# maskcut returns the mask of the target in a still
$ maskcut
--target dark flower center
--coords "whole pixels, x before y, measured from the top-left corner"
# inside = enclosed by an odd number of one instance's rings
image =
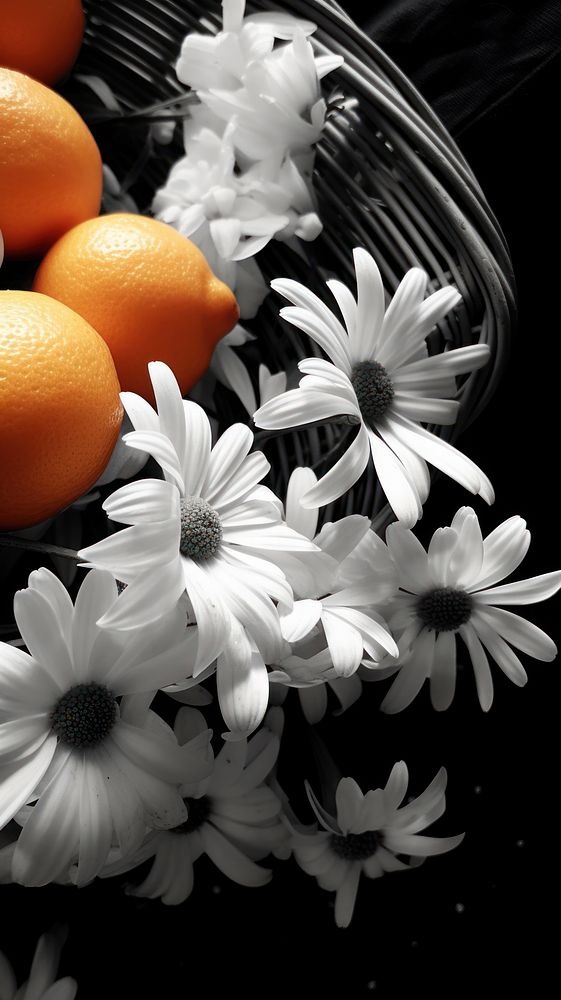
[[[182,554],[198,561],[207,560],[216,554],[222,539],[222,527],[220,519],[215,510],[201,497],[191,496],[181,500],[180,505],[181,527],[180,550]]]
[[[376,831],[367,831],[360,834],[354,834],[340,835],[332,834],[330,838],[330,844],[331,848],[338,857],[347,860],[356,861],[365,860],[373,855],[382,842],[382,836],[380,832]]]
[[[188,812],[188,816],[187,820],[167,832],[181,834],[193,832],[201,826],[209,817],[211,810],[210,800],[206,795],[199,798],[188,797],[184,799]]]
[[[73,686],[61,697],[51,715],[51,729],[61,741],[74,748],[81,749],[96,746],[106,738],[115,723],[117,708],[114,696],[107,687],[94,682]]]
[[[394,395],[394,390],[392,382],[386,370],[379,362],[373,361],[359,362],[354,368],[350,380],[354,389],[362,416],[365,422],[371,426],[385,415],[392,402]]]
[[[427,628],[438,632],[453,631],[459,628],[469,620],[472,610],[472,597],[463,590],[446,587],[431,590],[420,597],[417,604],[417,614]]]

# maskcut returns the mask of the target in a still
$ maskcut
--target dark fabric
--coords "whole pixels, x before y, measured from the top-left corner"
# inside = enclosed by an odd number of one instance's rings
[[[418,87],[450,130],[457,135],[492,108],[509,97],[519,86],[561,51],[561,3],[557,0],[544,0],[503,3],[478,2],[474,0],[382,0],[371,5],[351,1],[345,5],[356,21],[396,62]]]

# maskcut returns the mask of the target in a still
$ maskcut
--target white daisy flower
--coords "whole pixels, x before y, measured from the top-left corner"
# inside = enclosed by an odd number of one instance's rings
[[[31,574],[28,588],[15,594],[14,617],[29,653],[2,643],[0,653],[0,830],[30,802],[13,856],[12,878],[25,885],[43,885],[63,876],[77,860],[77,884],[82,885],[94,879],[105,862],[114,837],[128,851],[142,840],[146,826],[168,828],[186,820],[186,810],[177,787],[185,780],[197,780],[210,770],[206,745],[181,749],[173,738],[147,724],[141,727],[128,719],[126,700],[119,705],[115,699],[177,681],[183,661],[192,652],[193,630],[177,631],[169,619],[164,629],[141,630],[118,638],[95,624],[114,602],[118,588],[109,573],[89,573],[81,587],[74,607],[62,583],[45,568]]]
[[[276,39],[290,40],[298,30],[308,35],[315,31],[315,24],[282,12],[274,11],[254,14],[244,18],[246,0],[223,0],[223,29],[215,35],[189,34],[184,40],[176,69],[178,80],[195,90],[217,87],[222,90],[236,90],[242,85],[244,74],[250,63],[263,58],[272,51]]]
[[[281,212],[271,211],[256,187],[242,181],[237,172],[232,140],[233,125],[228,125],[222,135],[205,126],[186,132],[186,155],[174,164],[164,186],[156,192],[151,208],[157,218],[171,225],[197,245],[204,254],[211,270],[235,292],[243,319],[253,316],[268,291],[258,270],[240,266],[265,246],[275,233],[289,225],[290,216]]]
[[[403,665],[380,707],[387,713],[399,712],[413,701],[428,677],[432,704],[437,711],[447,709],[455,696],[457,635],[463,640],[472,663],[481,708],[488,712],[493,700],[493,684],[487,653],[518,687],[526,684],[527,674],[512,646],[541,661],[551,662],[558,652],[551,638],[530,622],[496,605],[520,605],[536,603],[553,595],[561,586],[561,572],[552,572],[528,579],[501,585],[500,581],[511,574],[523,560],[530,544],[530,534],[523,519],[517,516],[509,518],[483,540],[477,516],[470,507],[461,507],[449,527],[439,528],[433,535],[427,552],[412,532],[397,523],[388,527],[386,541],[398,571],[401,589],[395,601],[389,625],[401,632],[399,642]]]
[[[465,834],[442,838],[419,836],[419,832],[441,817],[445,809],[446,770],[442,768],[421,795],[402,806],[408,783],[408,769],[402,760],[395,764],[384,789],[369,790],[364,796],[355,780],[349,777],[340,780],[336,793],[337,817],[331,816],[319,803],[308,787],[310,802],[323,829],[315,833],[294,833],[291,843],[296,861],[307,873],[315,876],[321,888],[336,892],[335,920],[338,927],[348,927],[352,917],[361,872],[369,878],[378,878],[386,872],[405,870],[417,865],[428,856],[445,853],[461,843]],[[397,856],[405,856],[411,859],[408,864]]]
[[[327,524],[317,533],[318,509],[305,509],[301,503],[302,496],[317,483],[315,473],[309,467],[294,470],[289,482],[286,501],[286,523],[300,534],[313,541],[319,552],[302,565],[299,590],[297,580],[292,579],[296,598],[292,610],[280,613],[283,637],[292,644],[305,639],[317,625],[321,624],[336,676],[347,677],[356,672],[366,653],[376,663],[388,655],[398,657],[398,648],[383,619],[374,608],[394,594],[397,586],[397,574],[384,542],[372,531],[370,519],[355,514]],[[288,563],[281,558],[280,564],[290,574]]]
[[[273,431],[345,415],[359,426],[357,435],[337,463],[302,497],[302,505],[319,508],[343,495],[360,477],[372,456],[379,482],[398,519],[410,528],[419,518],[430,488],[427,461],[491,504],[495,498],[489,480],[473,462],[421,425],[425,423],[454,424],[460,403],[452,398],[456,390],[455,376],[480,368],[490,358],[487,345],[472,345],[429,357],[425,341],[429,333],[461,298],[453,287],[444,287],[424,299],[428,278],[420,268],[412,268],[404,277],[386,311],[381,275],[371,255],[362,249],[354,249],[358,299],[339,280],[327,283],[341,310],[345,326],[318,297],[301,284],[289,279],[274,279],[272,287],[294,304],[279,311],[282,317],[311,336],[332,360],[309,358],[298,363],[304,376],[298,389],[291,390],[260,408],[253,417],[257,426]]]
[[[74,1000],[78,987],[77,981],[70,977],[57,979],[57,974],[61,951],[66,939],[66,930],[55,930],[41,936],[37,943],[28,979],[18,989],[15,973],[10,963],[4,954],[0,951],[0,1000]]]
[[[171,830],[152,833],[134,856],[111,864],[104,873],[104,877],[127,871],[150,858],[155,858],[152,868],[140,886],[128,890],[131,895],[161,899],[164,904],[173,905],[181,903],[190,896],[193,885],[193,864],[205,852],[220,871],[230,879],[244,886],[260,886],[271,879],[271,871],[255,863],[287,840],[287,831],[281,820],[281,802],[265,783],[275,765],[279,748],[279,737],[265,727],[249,740],[225,743],[216,758],[211,776],[197,783],[186,783],[182,788],[188,815],[187,820]],[[186,745],[207,728],[203,716],[195,709],[181,708],[176,718],[175,733],[179,744]]]
[[[237,150],[250,160],[263,160],[276,153],[281,159],[287,153],[291,153],[298,166],[310,167],[309,159],[312,148],[321,136],[326,116],[326,104],[321,95],[320,80],[343,63],[342,57],[326,56],[315,59],[312,47],[302,31],[297,30],[291,42],[275,49],[263,58],[254,60],[246,65],[240,89],[223,89],[211,82],[209,89],[200,89],[198,96],[208,109],[220,119],[232,123],[234,144]]]
[[[130,629],[157,619],[174,605],[186,591],[198,626],[198,652],[195,676],[218,655],[218,693],[221,711],[232,732],[242,737],[257,727],[267,708],[268,688],[266,664],[278,656],[283,643],[276,601],[290,607],[293,593],[282,571],[266,557],[280,549],[297,552],[314,551],[314,544],[283,524],[280,503],[268,489],[257,486],[270,467],[262,452],[250,452],[254,436],[244,424],[231,425],[212,449],[209,419],[198,404],[182,400],[176,380],[168,366],[155,361],[148,365],[159,413],[135,393],[122,393],[122,400],[136,430],[126,438],[129,445],[150,453],[163,469],[165,480],[143,480],[126,485],[108,497],[103,506],[110,518],[130,526],[79,552],[89,565],[107,569],[128,586],[99,624],[109,628]]]

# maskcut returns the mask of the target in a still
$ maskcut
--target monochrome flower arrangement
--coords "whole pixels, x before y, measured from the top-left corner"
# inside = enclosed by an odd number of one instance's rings
[[[294,862],[335,896],[335,922],[345,928],[351,920],[361,874],[371,879],[413,867],[460,844],[464,834],[424,834],[445,812],[446,772],[442,767],[422,795],[406,800],[409,775],[403,760],[395,764],[384,787],[363,791],[350,775],[333,781],[334,815],[307,784],[311,823],[296,815],[276,768],[293,711],[301,711],[310,726],[324,718],[332,691],[344,712],[362,696],[363,681],[392,679],[380,700],[383,713],[406,711],[428,679],[433,709],[446,711],[455,695],[457,645],[463,644],[471,661],[481,708],[488,712],[494,696],[489,658],[519,687],[528,679],[515,649],[544,662],[554,659],[557,647],[538,627],[503,607],[545,600],[561,588],[561,571],[504,584],[528,551],[530,536],[522,517],[512,516],[483,539],[476,511],[465,506],[423,546],[413,531],[431,494],[430,465],[491,505],[495,497],[488,475],[435,431],[457,419],[459,379],[487,365],[491,352],[485,343],[435,350],[434,328],[458,308],[462,293],[451,281],[428,293],[428,276],[419,266],[404,270],[393,298],[369,249],[350,245],[341,252],[354,260],[356,291],[334,277],[327,281],[329,302],[300,281],[280,275],[271,282],[282,320],[299,330],[309,350],[295,372],[245,367],[233,349],[255,336],[238,326],[217,346],[211,368],[217,380],[235,390],[250,418],[216,433],[216,400],[198,388],[184,400],[172,369],[156,359],[148,365],[156,406],[131,391],[120,394],[128,422],[101,488],[107,531],[90,544],[78,544],[79,587],[42,567],[13,598],[19,638],[0,646],[0,881],[38,887],[55,881],[69,887],[118,876],[128,892],[174,906],[189,900],[197,861],[204,853],[225,876],[244,886],[263,886],[279,866]],[[152,213],[194,242],[238,298],[242,318],[255,317],[268,290],[255,257],[272,240],[312,242],[323,229],[313,185],[314,161],[328,112],[320,83],[342,57],[314,54],[313,24],[276,12],[245,16],[245,0],[224,0],[222,31],[187,35],[177,65],[177,77],[197,95],[183,126],[185,152],[154,197]],[[272,462],[261,449],[278,433],[333,422],[338,429],[334,457],[326,454],[320,473],[291,457],[282,497],[267,484]],[[382,537],[365,514],[353,511],[351,490],[368,468],[388,501],[394,520]],[[214,735],[205,718],[215,694],[224,729]],[[321,510],[341,498],[349,499],[345,514],[328,519]],[[2,958],[0,974],[15,996],[14,974]],[[73,998],[71,980],[51,995]]]

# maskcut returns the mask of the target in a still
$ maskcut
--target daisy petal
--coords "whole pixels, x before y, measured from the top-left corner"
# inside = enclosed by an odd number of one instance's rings
[[[60,696],[62,690],[48,672],[27,653],[7,643],[0,643],[0,710],[17,716],[34,714],[39,710],[49,711]]]
[[[117,599],[117,588],[113,576],[108,572],[96,570],[91,570],[86,576],[81,586],[76,599],[72,635],[72,655],[76,680],[80,682],[90,675],[89,669],[90,657],[94,643],[99,635],[98,619],[102,617]]]
[[[341,518],[337,521],[324,524],[315,541],[321,550],[340,564],[353,552],[369,530],[371,523],[369,519],[362,515],[355,514]]]
[[[385,846],[397,854],[403,854],[415,857],[425,857],[445,853],[453,849],[463,841],[465,834],[442,838],[437,838],[425,836],[411,835],[405,833],[390,831],[385,837]]]
[[[409,659],[400,669],[380,707],[382,711],[388,714],[394,714],[403,710],[413,701],[421,689],[425,680],[431,673],[434,656],[435,636],[434,632],[424,629],[420,634],[413,647]]]
[[[58,980],[50,986],[45,992],[41,994],[41,1000],[74,1000],[77,992],[77,983],[72,977],[65,977]],[[27,996],[30,996],[29,991]]]
[[[50,765],[56,749],[57,739],[54,734],[47,737],[39,748],[22,762],[17,762],[15,766],[0,769],[0,830],[4,827],[16,814],[32,795]]]
[[[132,525],[145,523],[150,524],[156,521],[165,521],[179,517],[179,493],[176,485],[163,480],[149,479],[143,479],[125,485],[117,490],[108,497],[102,505],[109,518],[120,523]]]
[[[285,307],[280,310],[280,317],[310,336],[324,351],[336,366],[349,375],[351,371],[351,361],[348,348],[342,336],[337,334],[318,316],[309,310],[298,307]]]
[[[375,260],[367,251],[361,248],[356,248],[353,252],[353,257],[356,275],[357,293],[356,325],[353,338],[349,333],[352,363],[375,359],[377,343],[384,318],[385,308],[385,295],[381,275]]]
[[[17,591],[14,597],[14,615],[18,628],[29,651],[36,661],[41,664],[62,691],[76,683],[76,679],[69,650],[51,605],[37,590],[29,589]]]
[[[303,285],[291,279],[276,279],[271,282],[271,288],[286,298],[294,305],[300,307],[319,318],[325,327],[330,331],[342,350],[348,355],[348,336],[341,324],[325,303]]]
[[[430,675],[430,695],[433,708],[438,711],[446,710],[450,705],[454,697],[456,680],[456,641],[453,631],[439,633],[436,639],[433,665]]]
[[[479,703],[483,711],[488,712],[492,704],[494,692],[491,672],[487,656],[476,631],[470,623],[460,626],[459,633],[465,643],[472,662],[474,672]]]
[[[110,608],[98,622],[100,627],[127,630],[156,621],[164,614],[174,607],[185,588],[185,583],[181,560],[177,557],[169,562],[139,574],[125,589]]]
[[[322,620],[327,642],[331,655],[334,669],[338,676],[346,677],[352,674],[357,670],[363,655],[363,643],[360,632],[343,620],[330,612],[323,610]]]
[[[357,832],[355,828],[360,818],[364,797],[362,792],[356,781],[352,777],[341,778],[337,787],[336,794],[337,820],[343,835],[353,832]]]
[[[181,525],[178,517],[170,521],[136,525],[121,530],[79,551],[80,557],[85,560],[88,568],[106,569],[123,582],[130,583],[136,576],[163,563],[169,562],[178,555]]]
[[[211,433],[210,424],[205,412],[198,404],[190,401],[183,401],[186,439],[187,443],[185,463],[183,470],[185,496],[199,496],[208,474],[211,452]]]
[[[285,514],[286,524],[290,527],[312,541],[317,530],[318,513],[317,509],[311,508],[305,509],[300,502],[300,497],[317,483],[317,477],[312,469],[299,467],[294,470],[290,477],[286,493]]]
[[[185,586],[194,611],[198,627],[199,645],[194,676],[201,672],[224,647],[230,633],[232,616],[216,592],[212,580],[212,572],[188,558],[183,558],[182,564]]]
[[[389,503],[400,522],[407,528],[413,527],[421,515],[422,509],[418,493],[414,481],[408,476],[406,468],[397,456],[375,432],[369,431],[368,438],[374,464],[379,481]]]
[[[394,430],[403,443],[419,454],[425,460],[462,485],[472,493],[481,495],[487,503],[492,503],[494,499],[494,493],[491,485],[485,474],[469,459],[448,443],[432,434],[427,430],[404,417],[394,414],[393,419]]]
[[[358,433],[351,444],[344,454],[326,474],[319,480],[317,484],[306,492],[300,501],[303,507],[321,507],[345,494],[359,479],[367,465],[370,453],[368,445],[368,436],[365,428],[362,424]]]
[[[262,868],[253,862],[209,823],[205,823],[201,828],[201,836],[205,851],[217,868],[233,881],[241,885],[252,887],[263,885],[270,881],[271,875],[270,870]]]
[[[408,785],[409,778],[408,769],[404,761],[398,761],[393,767],[384,790],[384,795],[386,811],[390,813],[398,809],[406,794]]]
[[[483,618],[505,640],[523,652],[543,662],[550,662],[557,656],[557,647],[551,638],[543,631],[534,624],[519,616],[503,609],[490,606],[478,609],[478,616]]]
[[[120,396],[122,403],[133,426],[136,431],[158,431],[160,425],[157,413],[153,408],[144,398],[133,392],[121,392]]]
[[[271,399],[256,411],[253,418],[256,425],[261,428],[274,430],[289,428],[311,423],[315,421],[323,421],[349,413],[349,404],[339,395],[321,390],[307,390],[298,388],[290,390]]]
[[[361,866],[360,862],[354,862],[348,865],[348,870],[342,883],[336,892],[335,911],[335,921],[337,926],[341,928],[348,927],[351,921],[354,909],[361,870]]]
[[[320,601],[306,599],[304,600],[295,601],[291,611],[281,616],[281,630],[284,638],[289,642],[296,642],[308,635],[317,623],[322,612],[322,605]]]
[[[80,781],[79,798],[79,852],[76,885],[82,886],[93,880],[98,875],[106,860],[112,844],[113,824],[104,780],[94,753],[93,755],[83,755],[83,770]]]
[[[398,523],[387,526],[386,541],[391,555],[398,569],[400,587],[415,594],[421,594],[431,587],[432,582],[427,561],[427,554],[414,533]]]
[[[405,274],[394,294],[383,319],[383,324],[379,339],[379,354],[381,363],[385,364],[381,357],[386,357],[388,348],[393,341],[399,342],[404,333],[414,324],[416,315],[423,301],[428,281],[428,274],[420,268],[414,267]]]
[[[451,581],[451,566],[452,556],[458,543],[458,535],[453,527],[443,527],[437,529],[432,536],[427,553],[428,559],[428,567],[432,583],[438,587],[447,587]]]
[[[60,579],[45,567],[41,568],[31,573],[28,580],[29,587],[42,595],[52,607],[54,616],[60,627],[66,642],[70,645],[74,612],[74,607],[68,591]]]
[[[262,720],[267,709],[269,692],[267,669],[260,655],[252,650],[245,632],[237,622],[223,654],[219,657],[217,667],[217,693],[222,714],[231,734],[231,738],[241,739],[253,732]]]
[[[68,750],[66,758],[38,800],[25,823],[17,843],[13,860],[13,876],[15,881],[28,886],[43,886],[67,873],[77,853],[79,841],[79,793],[82,770],[82,757]]]
[[[134,431],[124,435],[123,440],[127,446],[146,452],[153,457],[163,470],[166,477],[171,479],[183,494],[185,487],[182,471],[177,454],[171,442],[162,432],[158,431]]]
[[[471,622],[480,639],[494,660],[509,679],[519,687],[524,686],[527,682],[527,674],[518,657],[508,644],[497,633],[493,627],[488,624],[484,617],[476,611],[472,615]]]
[[[479,578],[470,589],[477,590],[492,586],[512,574],[524,558],[528,550],[531,538],[530,533],[526,528],[526,523],[520,516],[515,516],[508,519],[500,525],[484,539],[484,557]]]
[[[561,571],[554,571],[549,573],[497,587],[478,592],[473,595],[478,603],[489,604],[530,604],[539,602],[547,599],[555,594],[561,586]]]
[[[50,721],[47,713],[23,716],[0,723],[0,766],[10,766],[39,749],[48,735],[50,727]]]
[[[204,496],[211,505],[220,504],[222,492],[233,480],[237,480],[237,473],[248,455],[253,443],[253,434],[249,428],[241,424],[234,424],[226,429],[213,448],[210,456],[206,481],[204,485]],[[231,501],[232,497],[228,497],[227,503]],[[256,478],[253,485],[260,480]]]
[[[170,441],[176,453],[180,469],[184,468],[186,452],[186,430],[183,407],[183,402],[178,384],[172,371],[164,362],[155,361],[148,363],[148,371],[152,384],[157,406],[160,430]]]

